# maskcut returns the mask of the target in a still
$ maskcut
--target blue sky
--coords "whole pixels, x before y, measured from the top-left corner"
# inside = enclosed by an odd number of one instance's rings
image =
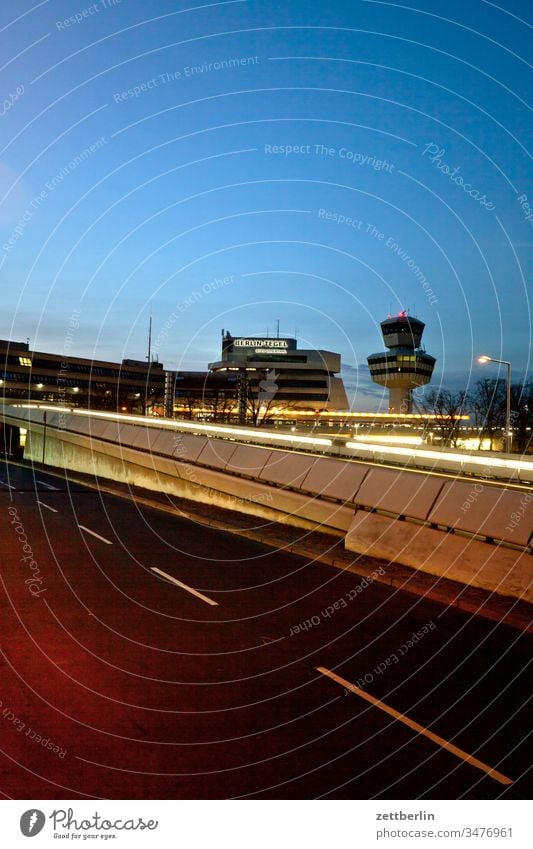
[[[368,382],[366,355],[382,349],[378,322],[405,307],[426,322],[425,346],[438,359],[434,383],[458,389],[497,371],[472,364],[479,352],[511,360],[516,377],[530,372],[531,314],[529,301],[533,213],[530,152],[531,5],[523,0],[418,3],[418,7],[385,2],[287,2],[279,6],[253,0],[222,3],[58,0],[38,3],[11,0],[0,7],[3,45],[0,175],[0,269],[2,294],[0,338],[27,339],[38,350],[61,351],[74,309],[79,321],[71,353],[113,359],[145,357],[149,310],[153,313],[154,349],[168,368],[203,369],[219,356],[221,327],[240,335],[274,333],[278,318],[282,335],[297,334],[300,346],[340,351],[357,410],[377,407],[381,393]]]

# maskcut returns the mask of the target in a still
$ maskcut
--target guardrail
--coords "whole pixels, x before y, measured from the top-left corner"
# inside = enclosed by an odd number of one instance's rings
[[[187,498],[210,501],[267,518],[345,535],[346,548],[496,591],[533,600],[531,585],[531,544],[533,536],[533,493],[513,483],[458,476],[432,464],[429,471],[404,464],[384,466],[372,458],[386,447],[385,457],[396,451],[392,446],[364,446],[366,458],[330,452],[337,449],[358,451],[359,445],[335,445],[333,439],[177,421],[145,419],[118,414],[20,406],[5,408],[5,420],[30,428],[31,459],[83,471],[153,489],[161,488]],[[439,452],[422,450],[420,461],[432,460]],[[444,452],[443,464],[456,459],[455,452]],[[412,456],[411,449],[402,448],[399,457]]]
[[[28,405],[16,404],[9,407],[14,410],[48,411],[52,413],[113,422],[121,422],[135,427],[165,429],[180,433],[188,433],[256,445],[281,447],[334,457],[340,457],[410,469],[446,473],[455,475],[476,476],[490,480],[531,484],[533,480],[533,461],[521,456],[499,454],[495,456],[485,452],[471,452],[460,449],[449,449],[395,446],[384,444],[368,444],[347,436],[305,435],[297,432],[287,433],[281,431],[188,421],[85,410],[44,405]]]

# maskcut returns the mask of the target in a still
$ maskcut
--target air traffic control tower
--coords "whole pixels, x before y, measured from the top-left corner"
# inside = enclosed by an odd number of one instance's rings
[[[372,380],[389,389],[389,412],[398,413],[412,413],[412,389],[430,383],[436,360],[422,349],[420,345],[425,323],[416,318],[409,316],[405,310],[396,316],[388,318],[381,323],[384,342],[389,351],[370,355],[367,359]]]

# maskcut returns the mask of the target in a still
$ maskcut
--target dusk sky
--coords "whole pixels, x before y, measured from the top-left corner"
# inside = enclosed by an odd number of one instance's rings
[[[62,352],[75,313],[79,324],[69,353],[102,359],[145,358],[150,309],[153,315],[153,351],[169,369],[202,369],[219,358],[222,327],[237,335],[274,335],[279,318],[281,335],[298,336],[298,345],[340,352],[355,409],[376,409],[382,392],[369,381],[366,356],[383,348],[379,322],[404,308],[426,322],[424,346],[438,360],[433,383],[458,390],[499,371],[474,363],[478,353],[512,361],[515,378],[531,373],[530,259],[533,240],[533,186],[531,180],[531,1],[419,0],[412,5],[372,0],[267,2],[247,0],[203,4],[178,0],[44,0],[5,0],[0,7],[3,103],[0,108],[0,269],[2,285],[1,338],[26,341],[36,350]]]

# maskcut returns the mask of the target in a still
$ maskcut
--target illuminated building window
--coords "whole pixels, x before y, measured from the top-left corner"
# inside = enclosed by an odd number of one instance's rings
[[[19,356],[19,364],[22,366],[31,366],[32,364],[31,358],[22,356]]]

